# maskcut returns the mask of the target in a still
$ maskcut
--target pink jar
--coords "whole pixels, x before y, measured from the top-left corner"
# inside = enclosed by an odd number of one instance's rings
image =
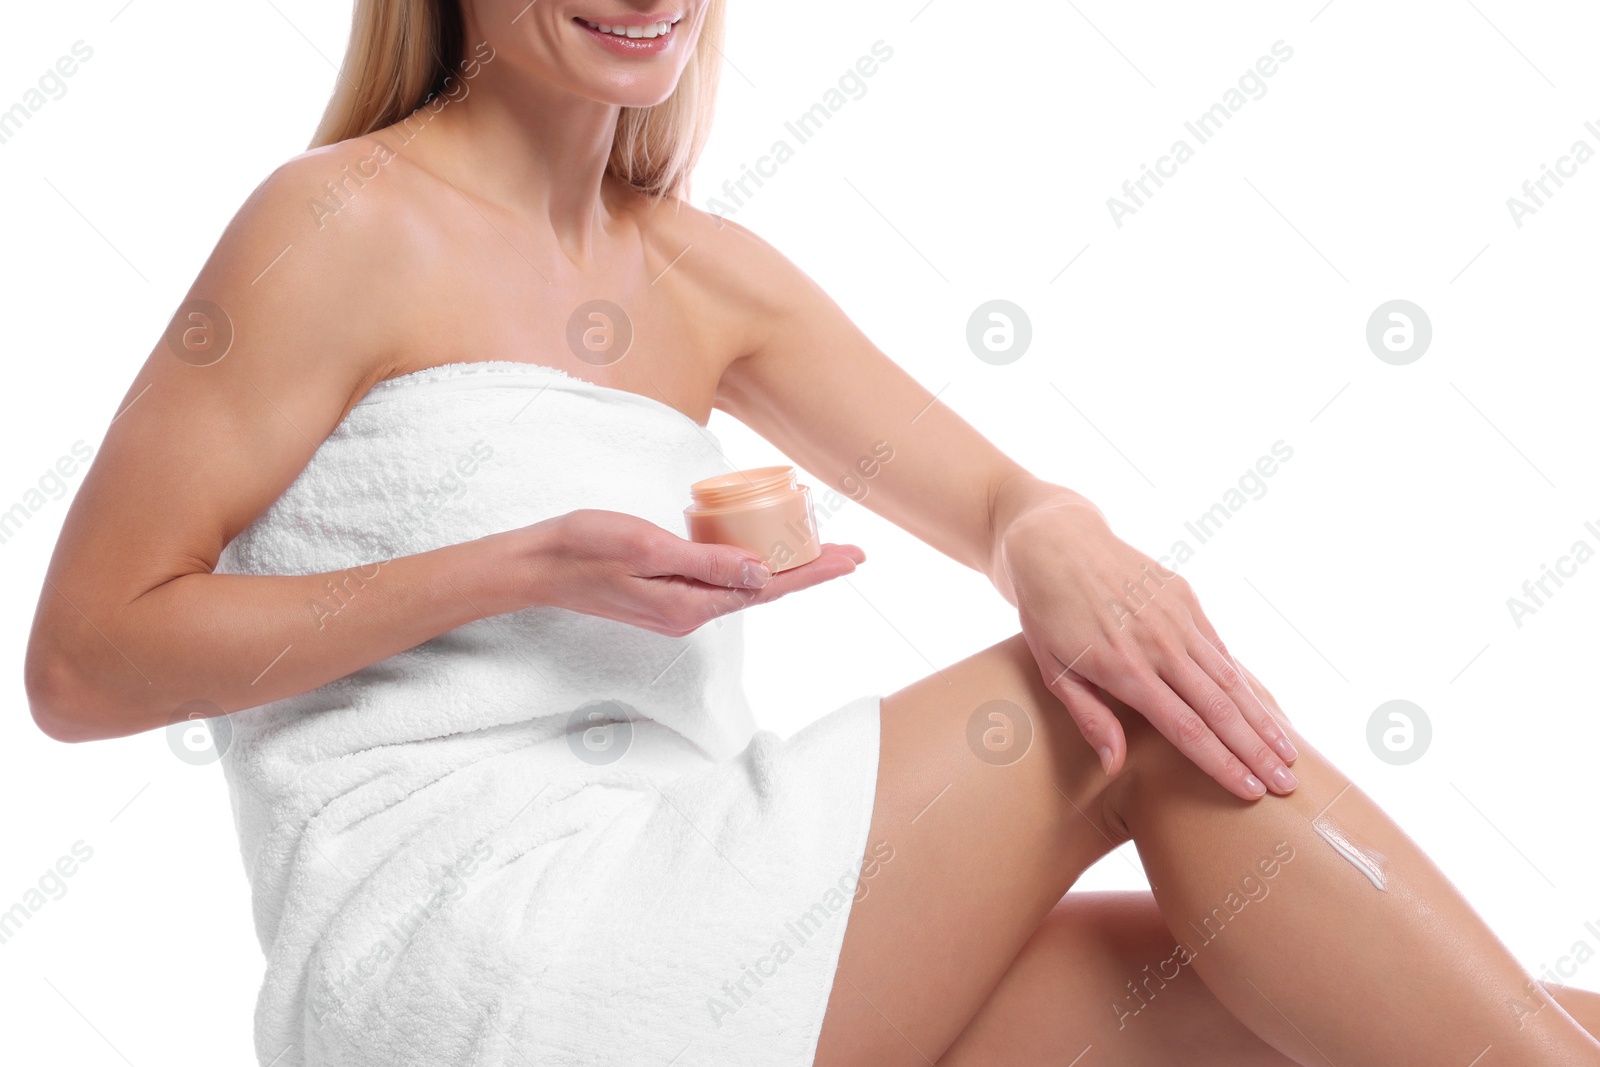
[[[797,484],[795,469],[790,466],[769,466],[719,475],[693,483],[690,488],[692,504],[683,510],[690,540],[700,543],[734,545],[760,556],[773,574],[811,562],[821,555],[821,544],[808,486]]]

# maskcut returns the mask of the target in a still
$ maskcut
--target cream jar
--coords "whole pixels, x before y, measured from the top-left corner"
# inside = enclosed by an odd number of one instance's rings
[[[700,543],[733,545],[757,554],[774,574],[816,560],[822,551],[809,488],[796,482],[796,472],[792,466],[770,466],[718,475],[690,485],[691,505],[683,510],[690,540]]]

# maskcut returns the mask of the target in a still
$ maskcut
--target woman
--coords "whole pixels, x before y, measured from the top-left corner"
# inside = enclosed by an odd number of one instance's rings
[[[240,210],[132,387],[74,504],[47,577],[26,662],[29,698],[40,728],[63,741],[112,737],[207,717],[224,758],[268,968],[255,1019],[261,1063],[1304,1064],[1600,1064],[1600,997],[1534,982],[1406,836],[1301,737],[1257,680],[1231,659],[1185,581],[1116,538],[1091,502],[1014,464],[879,352],[803,274],[746,229],[695,211],[682,198],[712,108],[721,0],[358,0],[350,54],[313,148],[272,172]],[[849,702],[786,742],[755,730],[739,684],[739,610],[844,575],[865,559],[853,545],[777,574],[753,553],[679,537],[688,481],[730,469],[703,423],[714,406],[744,421],[840,490],[871,476],[868,505],[990,580],[1019,611],[1020,633],[898,692]],[[1153,894],[1067,895],[1080,872],[1131,836],[1155,887]]]

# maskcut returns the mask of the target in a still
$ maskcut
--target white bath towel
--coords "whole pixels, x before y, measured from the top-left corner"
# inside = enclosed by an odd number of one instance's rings
[[[736,613],[680,639],[557,608],[538,607],[478,620],[307,693],[233,714],[223,760],[267,969],[256,1007],[256,1049],[263,1066],[810,1064],[854,893],[870,890],[863,865],[878,762],[878,695],[847,702],[786,741],[755,727],[741,679],[741,616]],[[282,496],[225,549],[217,571],[244,574],[348,573],[306,611],[307,630],[283,655],[367,609],[361,591],[387,579],[381,562],[592,507],[631,512],[681,535],[690,482],[732,469],[713,434],[667,404],[531,363],[452,363],[381,382],[356,404]]]

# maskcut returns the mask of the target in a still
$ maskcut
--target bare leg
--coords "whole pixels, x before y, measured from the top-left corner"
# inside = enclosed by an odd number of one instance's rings
[[[1087,1050],[1078,1067],[1174,1067],[1295,1067],[1295,1062],[1268,1046],[1223,1007],[1190,967],[1179,968],[1135,1015],[1126,1010],[1127,983],[1145,978],[1144,970],[1171,955],[1174,941],[1150,893],[1071,893],[1050,912],[977,1016],[938,1063],[943,1067],[1062,1067]]]
[[[1146,892],[1072,893],[1063,898],[1029,940],[983,1008],[938,1064],[948,1067],[1062,1067],[1083,1052],[1082,1065],[1116,1064],[1120,1067],[1292,1067],[1295,1062],[1267,1045],[1224,1009],[1190,967],[1179,968],[1174,978],[1140,988],[1145,1002],[1130,1012],[1125,983],[1146,980],[1146,967],[1171,955],[1174,942],[1153,897]],[[1552,984],[1546,988],[1586,1029],[1600,1011],[1600,995]]]
[[[1130,710],[1119,708],[1129,739],[1129,768],[1109,783],[1058,701],[1045,688],[1020,634],[884,699],[879,783],[868,850],[887,844],[894,858],[880,863],[851,915],[818,1049],[817,1064],[929,1064],[944,1054],[977,1015],[1037,928],[1082,870],[1131,833],[1139,848],[1171,938],[1190,947],[1179,968],[1194,971],[1229,1014],[1292,1062],[1380,1065],[1600,1064],[1600,1046],[1556,1003],[1519,1017],[1530,978],[1415,845],[1293,729],[1301,787],[1293,795],[1247,803],[1224,792]],[[1033,735],[1024,755],[1013,760],[967,740],[975,711],[981,737],[991,700]],[[1311,820],[1323,814],[1355,847],[1377,857],[1381,890],[1316,831]],[[1168,949],[1138,983],[1155,990]],[[1128,1011],[1142,1002],[1121,983],[1104,997],[1129,996]]]
[[[1542,983],[1543,987],[1569,1015],[1591,1035],[1600,1038],[1600,993],[1568,987],[1552,983]]]

